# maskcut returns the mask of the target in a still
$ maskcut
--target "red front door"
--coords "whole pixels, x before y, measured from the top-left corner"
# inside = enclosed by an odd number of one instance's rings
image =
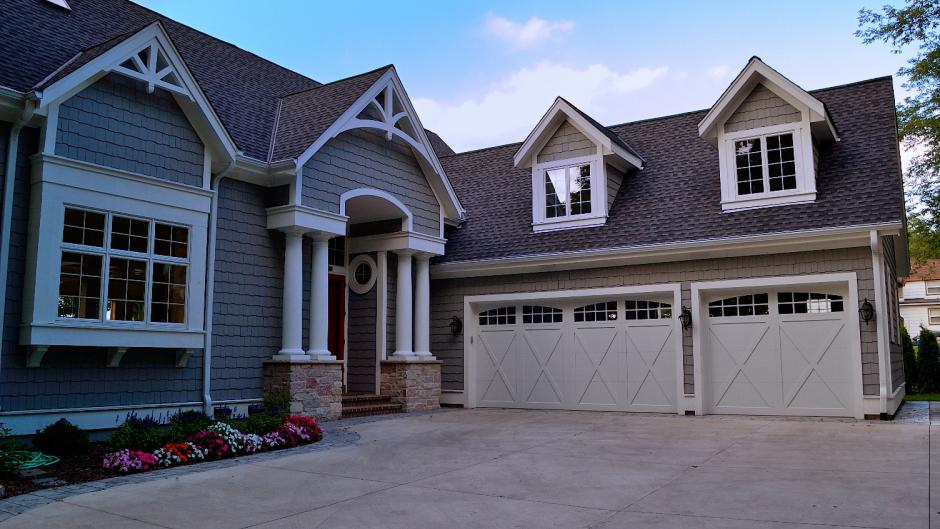
[[[344,359],[344,342],[345,334],[344,330],[345,320],[345,295],[346,289],[345,276],[341,275],[330,275],[328,292],[329,304],[328,331],[328,350],[339,360]]]

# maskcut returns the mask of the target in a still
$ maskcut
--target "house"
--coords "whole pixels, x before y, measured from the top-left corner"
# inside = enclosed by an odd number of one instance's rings
[[[900,315],[909,334],[914,338],[919,334],[922,327],[926,328],[936,333],[940,333],[940,259],[930,259],[916,265],[910,275],[903,280],[903,284],[900,288]]]
[[[679,413],[890,417],[905,396],[896,283],[909,272],[894,99],[890,77],[808,92],[754,56],[708,110],[605,127],[560,96],[522,142],[457,154],[423,125],[392,65],[324,85],[124,0],[7,0],[0,29],[0,174],[4,180],[0,213],[0,313],[5,314],[0,359],[0,419],[23,434],[64,416],[87,428],[111,428],[131,412],[161,416],[183,409],[245,408],[267,394],[287,394],[293,410],[333,419],[341,413],[343,394],[382,394],[409,411],[448,405]]]

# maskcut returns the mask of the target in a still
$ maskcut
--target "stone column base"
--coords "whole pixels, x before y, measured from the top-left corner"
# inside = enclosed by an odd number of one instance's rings
[[[342,411],[342,361],[294,361],[268,360],[263,363],[263,392],[277,394],[287,392],[290,398],[290,413],[308,415],[321,420],[334,420],[340,418]]]
[[[381,368],[380,394],[391,398],[393,402],[401,404],[406,412],[435,410],[440,407],[441,389],[441,362],[436,360],[424,361],[402,361],[393,359],[381,361]]]

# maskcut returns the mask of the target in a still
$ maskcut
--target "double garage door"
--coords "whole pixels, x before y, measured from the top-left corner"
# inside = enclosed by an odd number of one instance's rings
[[[471,406],[552,409],[675,412],[681,397],[681,332],[673,293],[660,295],[622,296],[472,305],[474,323],[471,338]],[[849,305],[847,285],[700,291],[699,314],[693,315],[699,362],[696,399],[703,413],[832,416],[856,416],[861,396],[858,327],[850,324],[856,309]]]
[[[473,381],[476,406],[554,409],[675,412],[676,408],[678,329],[670,299],[653,297],[629,298],[617,297],[564,302],[547,300],[529,303],[488,305],[476,311],[476,331],[473,337],[474,357]]]

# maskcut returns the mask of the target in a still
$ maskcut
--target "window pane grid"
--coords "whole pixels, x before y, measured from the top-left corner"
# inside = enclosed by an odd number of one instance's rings
[[[509,306],[507,307],[501,307],[484,311],[479,314],[479,325],[514,325],[516,322],[516,306]]]
[[[934,325],[940,325],[940,308],[930,308],[928,314],[928,318],[929,324]]]
[[[625,303],[626,310],[625,315],[626,320],[666,319],[672,317],[672,313],[671,304],[659,302],[643,300],[626,300]]]
[[[546,198],[546,218],[562,217],[567,215],[566,203],[567,195],[564,169],[547,170],[545,174]]]
[[[738,194],[743,195],[764,192],[761,138],[735,141],[735,156]]]
[[[709,303],[709,317],[716,317],[759,316],[769,314],[769,302],[767,293],[758,293],[731,297],[719,300],[713,301]]]
[[[150,221],[135,219],[116,215],[112,217],[110,239],[110,249],[126,251],[137,253],[147,253],[148,249],[150,234]]]
[[[161,323],[184,323],[185,319],[186,284],[187,266],[164,263],[154,263],[152,292],[151,293],[151,321]]]
[[[64,212],[63,233],[63,242],[100,248],[104,246],[104,235],[106,215],[102,213],[66,207]]]
[[[563,321],[562,309],[546,306],[536,306],[524,305],[522,308],[523,324],[559,323]]]
[[[597,303],[588,305],[574,309],[574,322],[615,321],[617,318],[617,303],[613,301]]]
[[[795,189],[796,185],[795,154],[792,134],[781,134],[783,135],[769,136],[766,139],[769,186],[770,191],[777,191]]]
[[[146,296],[147,262],[138,260],[111,257],[109,261],[108,302],[107,319],[117,321],[144,321],[144,301]]]
[[[587,214],[591,212],[591,198],[590,165],[583,165],[581,166],[569,168],[569,186],[571,215]]]
[[[557,168],[546,170],[544,174],[545,196],[545,218],[553,218],[588,214],[592,212],[591,201],[591,164],[582,164],[576,166]]]
[[[154,252],[156,255],[176,257],[184,259],[188,257],[188,228],[161,223],[157,223],[155,227],[154,242]]]
[[[797,314],[843,312],[844,308],[843,296],[821,293],[795,292],[781,292],[777,294],[778,300],[778,312],[781,314]]]
[[[940,295],[940,282],[936,281],[930,281],[932,282],[927,282],[926,286],[927,294],[930,295]]]
[[[58,306],[58,316],[67,318],[100,319],[100,308],[102,261],[102,256],[72,252],[62,252],[62,258],[60,272],[60,284]]]

